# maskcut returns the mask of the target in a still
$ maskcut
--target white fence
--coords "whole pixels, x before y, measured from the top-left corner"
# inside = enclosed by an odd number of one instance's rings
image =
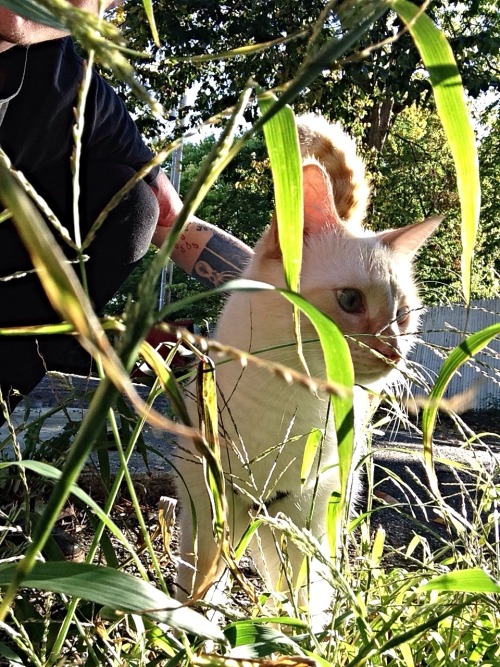
[[[449,351],[462,343],[465,337],[490,325],[500,322],[500,298],[496,299],[473,301],[469,309],[461,305],[443,306],[429,309],[422,318],[421,329],[421,340],[415,348],[410,358],[431,385]],[[498,336],[474,358],[464,364],[452,379],[445,395],[448,398],[455,399],[458,405],[454,405],[454,409],[468,409],[479,410],[500,409],[500,340]],[[425,393],[421,387],[415,386],[411,388],[415,395]]]

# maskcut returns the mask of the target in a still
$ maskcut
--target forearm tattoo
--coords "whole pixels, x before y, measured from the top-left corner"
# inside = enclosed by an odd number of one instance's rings
[[[229,237],[216,232],[209,240],[197,259],[193,269],[192,276],[199,280],[202,284],[208,287],[217,287],[226,282],[239,276],[248,262],[250,255],[247,249],[239,244]]]
[[[172,254],[173,261],[190,275],[207,287],[216,287],[240,275],[254,252],[243,243],[229,234],[209,224],[199,221],[188,223],[178,238]]]

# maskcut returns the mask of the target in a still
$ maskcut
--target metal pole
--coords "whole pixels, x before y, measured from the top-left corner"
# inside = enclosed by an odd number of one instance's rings
[[[173,278],[173,263],[170,259],[162,270],[160,280],[159,305],[160,310],[171,302],[171,297]],[[175,190],[179,193],[180,191],[181,174],[182,166],[183,145],[182,141],[177,148],[173,151],[172,156],[170,175],[170,180]],[[187,99],[184,93],[179,108],[187,107]],[[178,119],[179,113],[176,108],[171,115]],[[185,118],[181,122],[181,127],[185,126]]]

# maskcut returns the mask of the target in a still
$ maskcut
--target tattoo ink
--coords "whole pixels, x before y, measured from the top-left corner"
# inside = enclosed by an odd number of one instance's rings
[[[196,278],[204,285],[210,287],[216,287],[240,275],[249,258],[248,254],[235,243],[231,242],[228,238],[214,234],[209,240],[199,256],[195,264],[192,275]]]

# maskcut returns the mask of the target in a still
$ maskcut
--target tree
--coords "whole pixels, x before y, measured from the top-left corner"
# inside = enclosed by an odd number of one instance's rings
[[[375,230],[397,227],[435,215],[443,215],[444,219],[438,230],[419,254],[416,272],[419,282],[426,285],[422,295],[428,303],[438,303],[450,299],[455,301],[460,298],[460,227],[457,223],[460,213],[460,206],[456,189],[454,166],[442,129],[436,115],[413,106],[406,109],[398,115],[389,134],[382,154],[369,153],[374,193],[370,223]]]
[[[233,104],[251,76],[265,89],[284,85],[295,76],[304,60],[324,43],[345,33],[352,19],[347,11],[327,16],[319,28],[315,23],[324,8],[322,0],[298,3],[291,0],[277,0],[272,3],[256,0],[242,4],[236,0],[227,0],[222,3],[212,0],[177,0],[173,3],[159,0],[154,5],[162,46],[158,48],[153,46],[140,0],[131,0],[119,14],[122,28],[132,47],[146,51],[152,56],[150,60],[136,62],[140,75],[167,109],[176,108],[184,92],[196,81],[201,88],[190,111],[192,121],[208,118]],[[324,73],[303,92],[295,104],[296,110],[317,110],[331,118],[339,119],[370,148],[380,151],[398,114],[410,106],[427,107],[432,99],[430,85],[411,37],[404,33],[361,58],[356,56],[364,49],[383,42],[403,28],[395,13],[386,12],[341,63],[325,63]],[[448,35],[469,95],[475,98],[488,89],[499,90],[500,20],[495,1],[485,0],[463,3],[456,0],[434,0],[426,11]],[[205,61],[206,57],[250,45],[270,43],[274,45],[249,55]],[[141,108],[139,120],[147,136],[155,137],[155,126]],[[249,119],[256,111],[252,107],[248,112]],[[136,112],[138,103],[131,101]]]

